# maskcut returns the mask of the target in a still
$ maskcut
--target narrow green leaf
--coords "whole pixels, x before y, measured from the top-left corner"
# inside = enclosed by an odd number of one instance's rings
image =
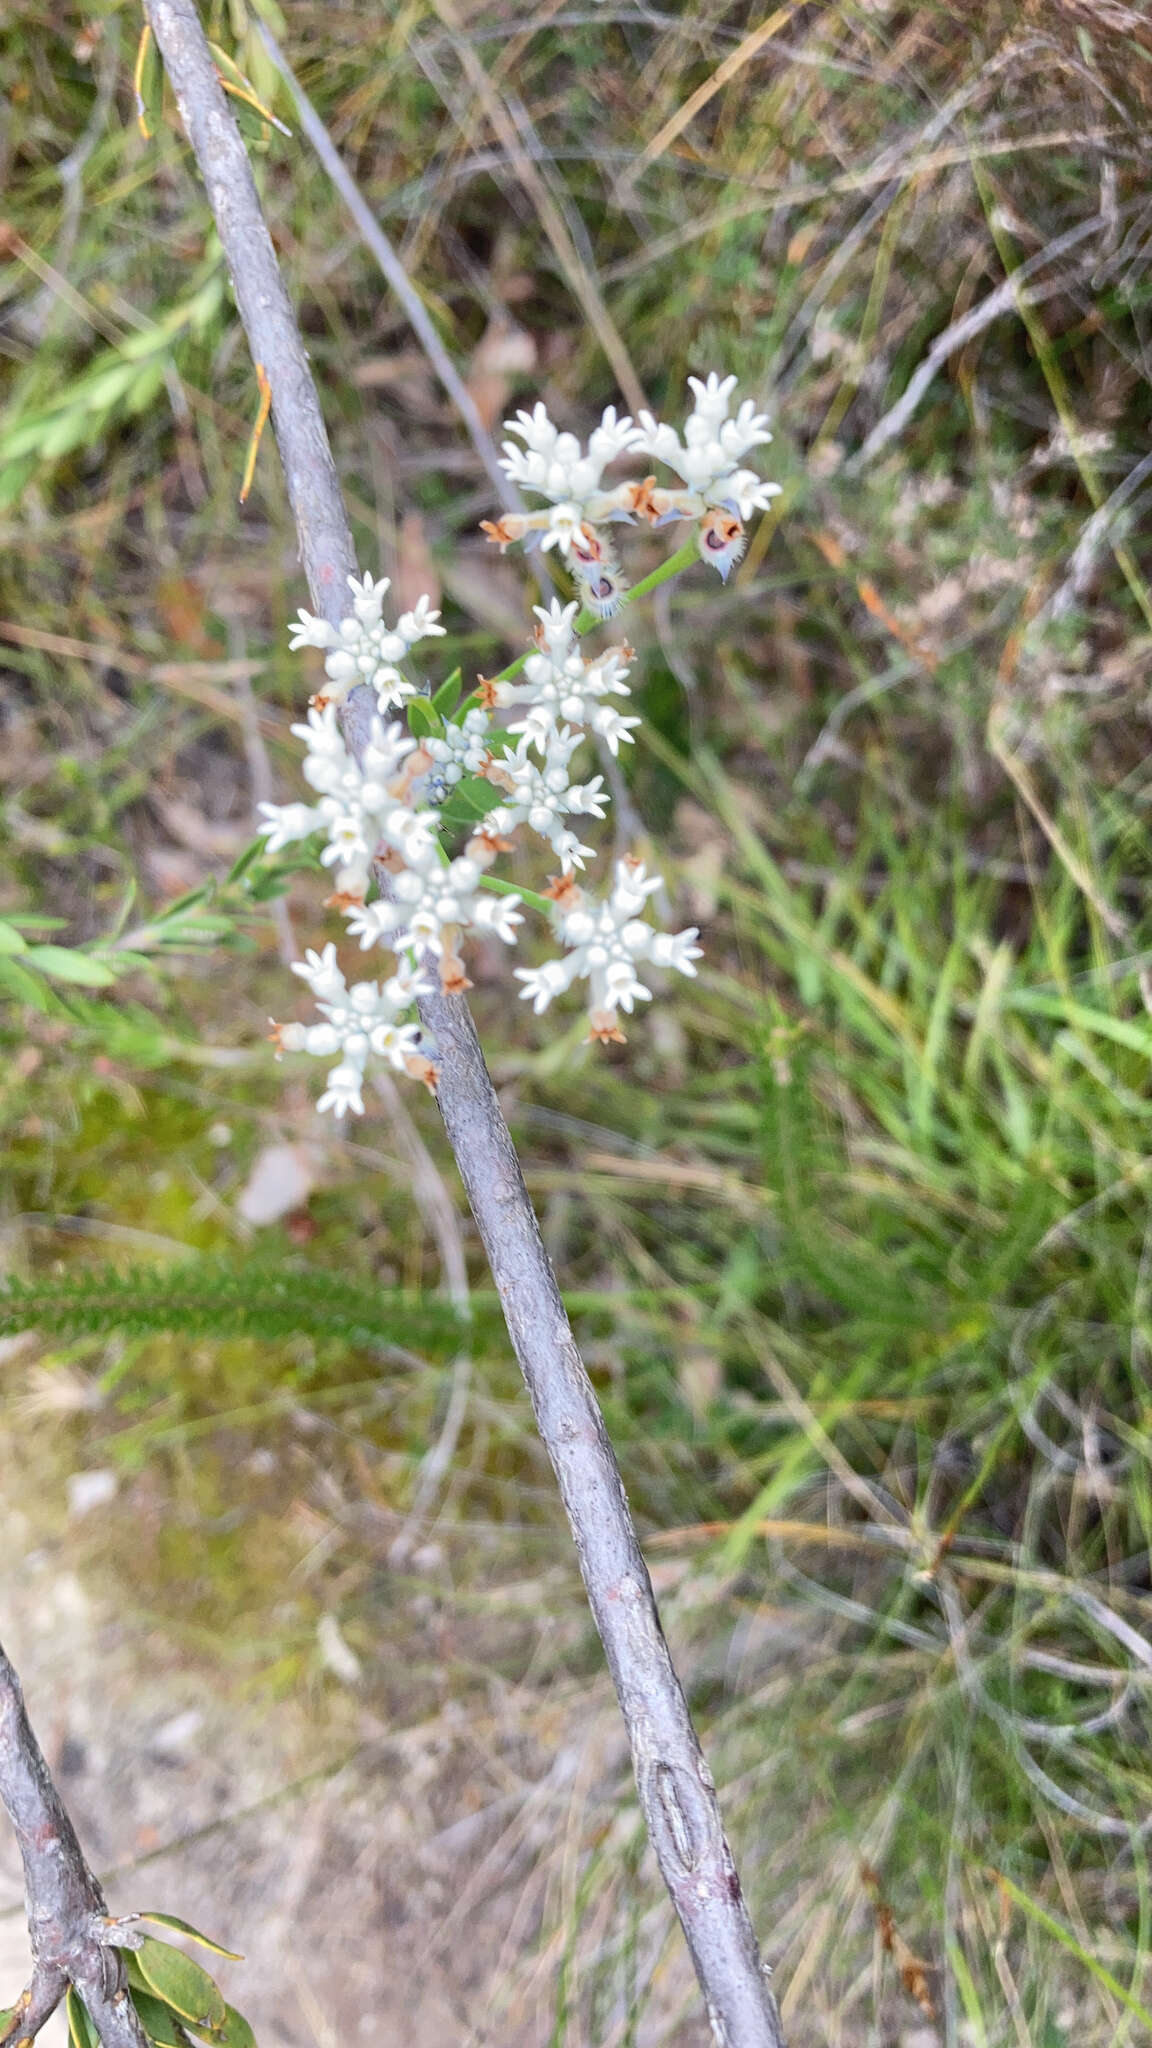
[[[147,1936],[135,1956],[148,1987],[153,1991],[181,2017],[197,2027],[215,2029],[223,2025],[226,2017],[226,2002],[214,1981],[200,1965],[171,1945]]]
[[[238,857],[229,871],[227,881],[232,882],[239,880],[266,852],[267,843],[265,837],[261,835],[251,840]]]
[[[1005,1010],[1041,1015],[1062,1023],[1069,1028],[1107,1039],[1146,1058],[1152,1057],[1152,1033],[1146,1023],[1133,1020],[1120,1019],[1057,995],[1051,996],[1039,991],[1021,989],[1006,993],[1001,1000],[1001,1007]]]
[[[24,951],[26,947],[26,942],[18,930],[11,924],[0,921],[0,954],[7,955]]]
[[[434,709],[430,700],[420,695],[408,700],[406,706],[408,724],[411,732],[418,739],[434,736],[441,737],[443,733],[443,720]]]
[[[102,948],[99,953],[89,956],[97,960],[113,962],[117,973],[122,973],[132,970],[147,971],[153,969],[155,964],[150,955],[126,948]]]
[[[432,695],[431,702],[434,709],[444,717],[449,717],[455,708],[459,694],[462,677],[458,666],[439,688]]]
[[[1135,1997],[1132,1992],[1085,1947],[1076,1934],[1061,1921],[1041,1907],[1029,1893],[1019,1887],[1001,1871],[993,1870],[991,1874],[995,1882],[1034,1923],[1040,1926],[1049,1934],[1146,2027],[1152,2029],[1152,2011]]]
[[[480,820],[490,811],[505,802],[507,798],[491,784],[478,777],[470,777],[456,786],[449,800],[441,809],[440,818],[449,825],[463,824]]]
[[[139,1918],[178,1931],[212,1952],[230,1960],[243,1960],[243,1956],[224,1947],[178,1916],[155,1911],[142,1911]]]
[[[81,986],[94,987],[108,987],[116,981],[116,975],[106,964],[86,954],[50,944],[28,948],[24,955],[25,961],[54,979]]]
[[[13,2029],[13,2024],[22,2013],[23,2007],[15,2006],[11,2008],[0,2008],[0,2042],[2,2042],[9,2031]]]
[[[60,1014],[56,1002],[38,978],[30,973],[11,956],[0,954],[0,990],[7,990],[27,1005],[45,1013]]]
[[[214,882],[209,882],[189,891],[166,906],[160,915],[153,920],[157,924],[181,917],[192,907],[206,901],[214,892]]]

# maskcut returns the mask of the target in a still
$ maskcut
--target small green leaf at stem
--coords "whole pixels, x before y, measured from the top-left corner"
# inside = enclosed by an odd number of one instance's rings
[[[99,2038],[95,2027],[81,1999],[73,1988],[69,1987],[66,1996],[66,2010],[71,2048],[100,2048]]]
[[[418,696],[409,699],[406,706],[409,729],[417,739],[443,736],[443,720],[427,697]]]
[[[478,822],[490,811],[506,801],[506,797],[481,777],[470,777],[456,786],[447,802],[441,807],[440,818],[445,825],[452,826]]]
[[[211,2044],[213,2048],[256,2048],[254,2033],[249,2023],[242,2014],[229,2005],[226,2009],[226,2017],[222,2026],[211,2029],[197,2029]]]
[[[227,2008],[222,1994],[214,1981],[200,1965],[171,1945],[147,1936],[135,1954],[147,1987],[159,1996],[183,2020],[199,2028],[214,2030],[224,2024]]]
[[[8,955],[25,951],[27,943],[19,931],[12,925],[6,922],[0,921],[0,955]]]
[[[156,2048],[190,2048],[189,2037],[171,2007],[152,1994],[134,1987],[132,1993],[133,2001],[145,2031]]]
[[[505,895],[515,895],[524,903],[546,916],[550,916],[555,907],[552,901],[541,894],[485,872],[480,878],[480,886],[494,893]]]
[[[266,851],[266,838],[261,834],[248,843],[230,869],[227,878],[230,883],[238,881],[247,871]]]
[[[443,717],[451,717],[457,705],[462,677],[461,671],[458,666],[433,694],[431,700],[432,707]]]
[[[180,1917],[157,1911],[142,1911],[138,1917],[143,1920],[177,1931],[214,1953],[230,1960],[243,1961],[243,1955],[229,1950]]]

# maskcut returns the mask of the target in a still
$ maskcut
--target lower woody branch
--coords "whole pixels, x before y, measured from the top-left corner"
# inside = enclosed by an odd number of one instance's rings
[[[420,1014],[438,1049],[438,1105],[486,1251],[509,1330],[574,1535],[582,1575],[626,1723],[642,1809],[664,1880],[687,1938],[715,2038],[726,2048],[783,2048],[780,2027],[709,1774],[669,1652],[615,1459],[532,1209],[516,1154],[463,997],[438,993],[423,998]],[[320,616],[337,626],[350,605],[346,580],[356,567],[353,543],[315,388],[263,215],[247,155],[220,83],[194,0],[145,0],[145,6],[212,207],[253,357],[271,389],[273,420],[313,604]],[[350,696],[343,715],[347,745],[359,757],[369,737],[375,700],[363,689]]]
[[[16,1835],[24,1866],[26,1909],[33,1956],[33,1976],[0,2030],[0,2042],[22,2048],[42,2027],[71,1989],[79,1995],[106,2048],[151,2048],[129,1994],[121,1948],[132,1945],[135,1937],[109,1915],[100,1885],[91,1872],[29,1722],[17,1673],[0,1647],[0,1797]]]

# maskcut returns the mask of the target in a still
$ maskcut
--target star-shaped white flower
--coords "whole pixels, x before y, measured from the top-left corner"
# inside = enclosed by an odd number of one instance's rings
[[[591,1035],[602,1038],[620,1037],[616,1021],[619,1009],[630,1014],[637,1002],[651,1000],[651,991],[637,976],[636,963],[646,960],[694,977],[694,961],[701,956],[695,927],[673,935],[658,931],[640,916],[649,896],[662,887],[661,877],[648,874],[642,864],[623,860],[616,865],[616,883],[609,897],[597,904],[575,885],[558,902],[553,921],[566,955],[537,969],[515,969],[523,999],[531,1000],[538,1015],[580,978],[589,981]]]
[[[350,610],[336,627],[302,610],[296,623],[290,629],[290,647],[315,646],[326,651],[325,671],[331,686],[326,695],[336,701],[361,683],[375,690],[381,713],[418,693],[418,684],[402,675],[397,666],[421,640],[445,633],[429,597],[421,597],[414,609],[402,615],[393,628],[383,621],[383,600],[389,588],[389,579],[347,578],[352,597]]]
[[[658,422],[649,411],[640,413],[641,447],[678,472],[687,487],[707,505],[732,505],[744,521],[755,511],[765,509],[782,488],[740,465],[747,453],[772,441],[766,414],[757,413],[753,400],[745,400],[733,417],[728,416],[737,381],[735,375],[722,379],[713,371],[704,382],[691,376],[688,381],[695,395],[694,410],[685,423],[683,440],[671,426]]]

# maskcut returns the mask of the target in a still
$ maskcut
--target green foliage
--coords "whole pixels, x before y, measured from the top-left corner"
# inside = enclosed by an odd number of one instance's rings
[[[38,403],[31,396],[21,405],[18,401],[0,425],[0,509],[16,503],[32,477],[59,464],[63,458],[108,432],[114,425],[135,418],[157,399],[183,336],[202,337],[218,320],[224,300],[224,276],[215,261],[209,274],[184,301],[100,355],[91,366],[50,399]]]
[[[651,403],[677,402],[684,373],[731,369],[776,411],[787,511],[722,592],[695,568],[635,623],[644,739],[619,764],[681,921],[704,927],[700,981],[660,995],[626,1051],[594,1055],[477,978],[476,1009],[689,1667],[760,1924],[773,1927],[778,1985],[805,1984],[790,2040],[900,2038],[922,2023],[858,1871],[873,1865],[948,2032],[1035,2048],[1108,2048],[1149,2003],[1148,1684],[1125,1630],[1148,1636],[1150,1305],[1146,544],[1135,501],[1080,554],[1094,509],[1148,448],[1147,267],[1139,225],[1152,66],[1139,8],[1045,10],[1043,63],[1011,58],[1019,7],[802,9],[656,154],[647,145],[738,46],[742,20],[597,21],[476,26],[474,57],[527,114]],[[146,86],[153,142],[138,137],[126,85],[139,17],[108,7],[106,51],[123,28],[117,91],[86,166],[74,244],[59,172],[97,108],[98,81],[53,19],[21,2],[0,30],[13,226],[82,296],[65,307],[17,257],[3,267],[7,484],[23,490],[5,539],[2,618],[51,636],[46,649],[7,641],[6,745],[29,788],[7,802],[0,973],[6,1226],[29,1278],[0,1302],[5,1332],[35,1324],[55,1346],[53,1390],[68,1386],[70,1342],[105,1343],[65,1442],[147,1474],[163,1498],[154,1553],[112,1531],[100,1563],[155,1622],[218,1666],[298,1692],[313,1672],[314,1622],[277,1618],[298,1551],[234,1453],[238,1428],[275,1448],[289,1403],[340,1421],[308,1439],[315,1489],[399,1512],[443,1414],[443,1373],[350,1375],[339,1347],[378,1344],[382,1310],[441,1357],[459,1336],[433,1302],[438,1259],[379,1128],[327,1136],[336,1172],[308,1206],[308,1265],[219,1253],[229,1202],[273,1116],[294,1119],[291,1069],[271,1066],[261,1036],[286,999],[268,911],[309,851],[196,853],[188,887],[149,868],[169,848],[151,805],[169,788],[244,839],[252,801],[228,666],[241,620],[276,778],[296,772],[280,737],[302,693],[282,628],[303,593],[269,435],[244,517],[234,499],[257,392],[157,66]],[[458,151],[450,41],[401,11],[370,42],[286,9],[288,52],[384,222],[403,233],[448,345],[463,363],[507,304],[540,364],[500,396],[509,410],[547,388],[580,431],[620,397],[537,221]],[[485,1621],[455,1661],[443,1627],[425,1673],[358,1523],[321,1539],[354,1632],[399,1673],[390,1719],[477,1697],[506,1657],[526,1726],[537,1696],[547,1755],[574,1669],[584,1701],[598,1669],[493,1303],[478,1295],[473,1395],[436,1534],[452,1560],[452,1628]],[[365,370],[394,351],[378,281],[311,158],[244,108],[369,567],[392,539],[377,434],[401,447],[396,509],[418,512],[444,581],[450,679],[431,702],[445,719],[525,644],[531,614],[494,574],[474,598],[476,497],[441,459],[450,430]],[[540,1955],[561,1956],[556,2040],[662,2027],[646,1857],[601,1819],[558,1829]],[[852,454],[949,324],[1099,201],[1116,208],[1085,268],[948,360],[900,439],[859,470]],[[228,0],[209,25],[270,108],[292,120],[253,35],[259,7]],[[210,1254],[174,1268],[81,1269],[116,1230],[144,1230]],[[48,972],[40,942],[117,977],[103,990]],[[537,1561],[513,1653],[491,1615]],[[190,261],[219,298],[184,328]],[[627,207],[603,170],[644,163]],[[924,109],[963,109],[929,144]],[[24,1443],[62,1433],[16,1410]],[[18,1354],[4,1386],[28,1396]]]
[[[203,1967],[172,1944],[134,1933],[122,1946],[130,1993],[145,2031],[154,2048],[191,2048],[190,2035],[195,2035],[210,2048],[254,2048],[254,2036],[247,2020],[226,2001],[218,1986]],[[72,2048],[100,2048],[96,2029],[79,1996],[70,1987],[65,2000]],[[173,1928],[220,1956],[234,1961],[243,1959],[175,1917],[151,1912],[135,1916]]]
[[[30,1329],[65,1338],[174,1332],[186,1337],[252,1336],[269,1341],[298,1334],[372,1348],[394,1342],[443,1344],[459,1331],[458,1319],[449,1305],[360,1281],[332,1270],[210,1256],[160,1268],[154,1265],[67,1272],[59,1278],[12,1279],[0,1284],[0,1334]]]

